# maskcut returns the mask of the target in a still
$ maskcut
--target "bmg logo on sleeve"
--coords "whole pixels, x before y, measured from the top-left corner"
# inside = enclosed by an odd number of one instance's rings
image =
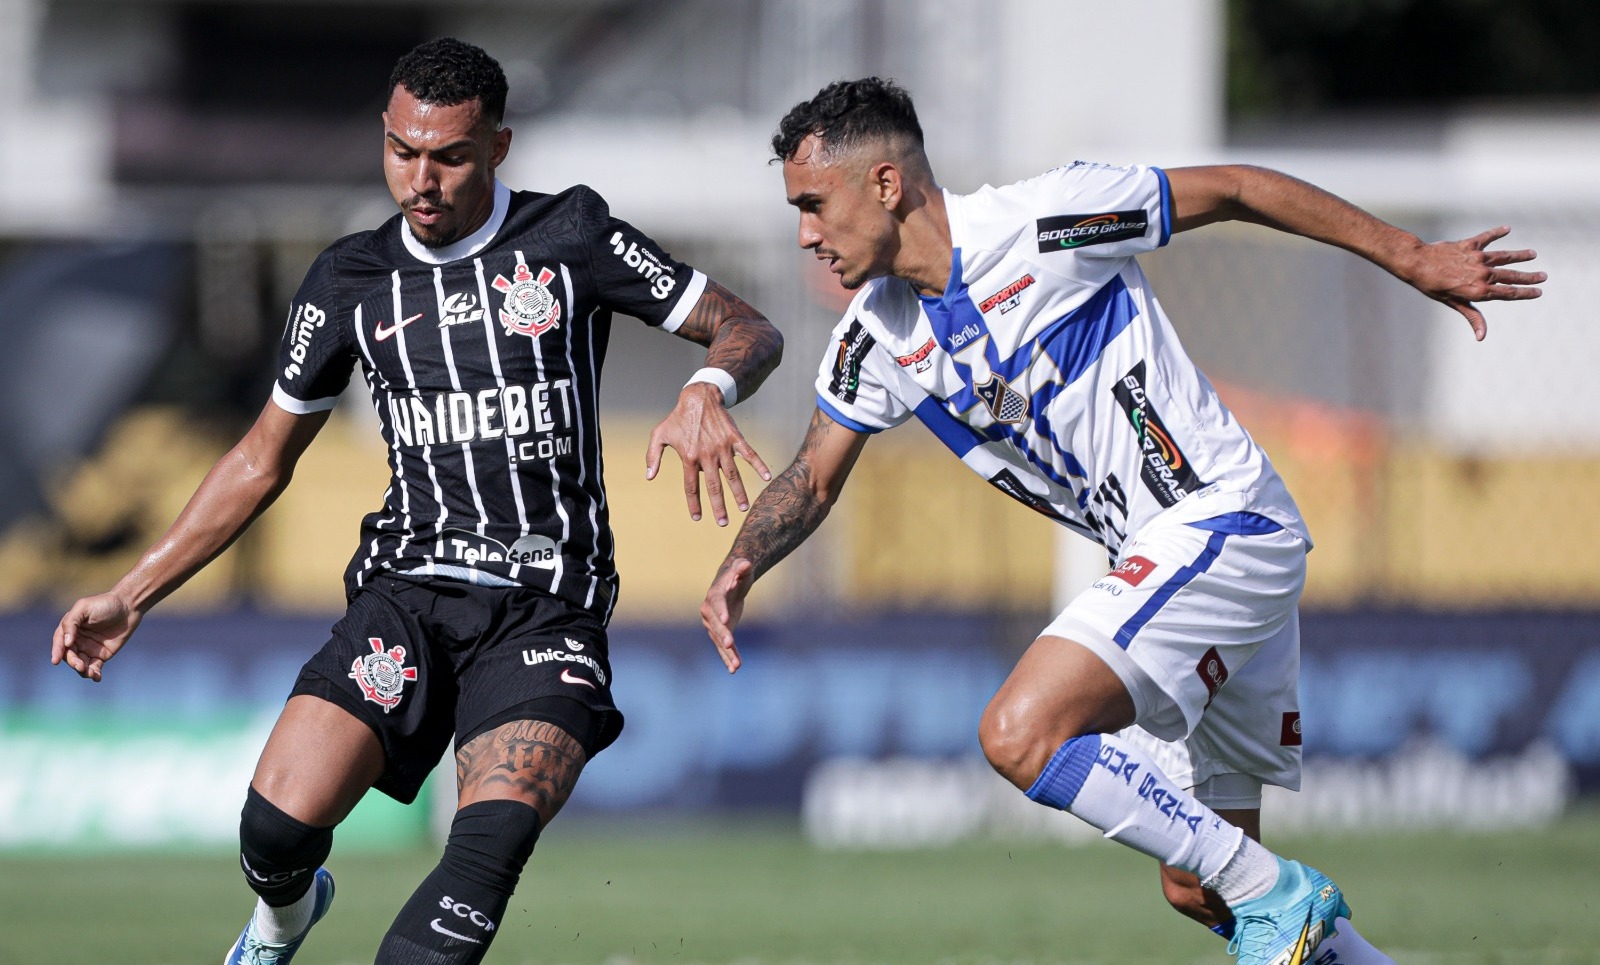
[[[302,365],[306,360],[310,344],[317,329],[321,328],[325,325],[327,317],[325,312],[310,302],[306,302],[297,308],[289,323],[291,333],[290,363],[284,370],[285,381],[293,381],[302,370]]]
[[[665,265],[655,253],[633,241],[624,243],[623,231],[616,231],[609,241],[615,254],[628,266],[633,268],[647,280],[652,282],[651,293],[658,300],[665,300],[674,289],[676,281],[671,267]]]

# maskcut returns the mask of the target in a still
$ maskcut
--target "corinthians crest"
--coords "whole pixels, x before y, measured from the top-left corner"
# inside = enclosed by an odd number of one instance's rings
[[[1029,408],[1029,399],[1015,390],[999,375],[991,374],[988,380],[980,384],[974,384],[973,391],[987,406],[993,418],[998,422],[1010,424],[1020,424],[1027,416]]]
[[[368,638],[374,652],[355,658],[348,676],[356,681],[366,699],[382,706],[386,714],[401,702],[405,682],[417,680],[418,668],[403,666],[407,651],[400,645],[385,650],[381,638]]]
[[[498,314],[507,334],[519,333],[531,337],[537,337],[559,325],[560,305],[548,287],[556,274],[547,267],[541,267],[536,278],[526,264],[519,262],[511,280],[497,274],[491,286],[505,294],[505,301]]]

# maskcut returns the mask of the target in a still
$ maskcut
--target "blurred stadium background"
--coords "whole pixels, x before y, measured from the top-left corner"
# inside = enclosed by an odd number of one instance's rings
[[[34,876],[54,868],[60,884],[153,861],[174,882],[209,873],[166,852],[226,852],[256,753],[297,667],[333,622],[359,516],[378,505],[386,470],[366,398],[345,399],[284,497],[240,543],[156,611],[97,688],[46,662],[50,628],[72,598],[107,587],[161,531],[266,398],[284,307],[317,250],[393,211],[378,172],[378,116],[393,59],[420,40],[446,33],[484,44],[508,69],[514,147],[502,178],[516,188],[596,187],[619,213],[763,309],[788,335],[786,364],[737,414],[769,464],[785,465],[813,402],[809,385],[844,296],[793,243],[794,224],[764,145],[780,113],[831,79],[876,72],[900,79],[916,96],[940,180],[957,192],[1023,177],[1073,158],[1178,165],[1236,160],[1275,166],[1327,187],[1431,239],[1507,224],[1553,276],[1542,301],[1489,307],[1490,339],[1476,345],[1462,321],[1354,257],[1256,229],[1221,227],[1181,236],[1145,263],[1191,351],[1287,476],[1317,539],[1304,613],[1307,792],[1268,800],[1268,833],[1343,832],[1319,845],[1337,872],[1341,853],[1378,883],[1450,854],[1432,873],[1514,910],[1535,890],[1593,895],[1594,803],[1600,787],[1600,405],[1600,177],[1600,10],[1585,0],[1128,0],[1116,3],[926,0],[0,0],[0,152],[8,178],[0,215],[0,929],[0,963],[104,960],[62,944],[29,945],[53,904]],[[744,672],[727,680],[698,627],[696,605],[732,533],[688,522],[675,483],[642,481],[644,438],[696,363],[696,350],[619,318],[606,375],[608,474],[623,582],[612,645],[627,734],[591,767],[567,814],[576,834],[637,833],[669,854],[686,823],[760,818],[779,830],[720,852],[733,862],[769,853],[802,884],[824,857],[896,849],[957,896],[983,856],[1045,840],[1099,854],[1070,819],[1029,806],[983,767],[974,738],[977,712],[1055,605],[1105,567],[1100,552],[997,497],[916,427],[874,441],[824,531],[761,584],[746,621]],[[815,944],[816,931],[699,948],[690,961],[1059,961],[1045,927],[1034,944],[945,941],[923,955]],[[1390,933],[1409,961],[1593,961],[1594,926],[1533,945],[1529,929],[1489,922]],[[340,833],[341,853],[425,864],[449,788],[427,810],[370,800]],[[619,939],[613,947],[497,948],[498,961],[663,961]],[[1550,857],[1522,879],[1494,878],[1491,861],[1532,850]],[[1133,961],[1137,956],[1092,943],[1075,960]],[[926,848],[969,856],[940,871]],[[705,876],[739,893],[739,869]],[[1159,915],[1151,879],[1135,906]],[[192,961],[172,949],[142,961]]]

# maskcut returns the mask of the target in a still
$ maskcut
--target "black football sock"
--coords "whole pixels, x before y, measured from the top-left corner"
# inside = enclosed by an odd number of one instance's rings
[[[529,804],[495,799],[470,805],[457,811],[442,859],[405,904],[381,943],[376,960],[377,965],[474,965],[481,962],[500,926],[501,918],[540,833],[539,815]]]

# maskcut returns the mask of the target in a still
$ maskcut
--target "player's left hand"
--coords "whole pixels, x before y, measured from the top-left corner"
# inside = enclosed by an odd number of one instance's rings
[[[742,458],[766,480],[771,480],[770,470],[745,438],[722,403],[720,390],[713,385],[696,382],[684,388],[674,409],[651,433],[647,450],[646,479],[656,478],[664,449],[671,446],[682,460],[685,498],[691,519],[698,521],[702,514],[700,476],[705,476],[705,493],[709,497],[714,518],[719,526],[727,526],[728,518],[724,495],[724,479],[740,511],[748,510],[749,500],[735,458]]]
[[[106,592],[78,600],[60,620],[52,638],[51,663],[56,666],[64,662],[81,677],[97,682],[102,679],[104,664],[120,650],[142,620],[142,614],[113,592]]]
[[[727,559],[719,569],[707,593],[700,610],[703,624],[718,653],[730,674],[737,672],[742,663],[734,635],[734,631],[742,616],[745,599],[754,581],[754,564],[748,559],[736,557]]]
[[[1477,340],[1482,341],[1488,333],[1485,318],[1473,303],[1481,301],[1523,300],[1540,297],[1542,290],[1534,286],[1547,280],[1546,272],[1517,270],[1505,266],[1531,261],[1537,254],[1532,250],[1490,250],[1489,246],[1509,234],[1509,227],[1500,226],[1463,240],[1424,244],[1412,251],[1400,276],[1428,296],[1447,305],[1464,316],[1471,325]]]

